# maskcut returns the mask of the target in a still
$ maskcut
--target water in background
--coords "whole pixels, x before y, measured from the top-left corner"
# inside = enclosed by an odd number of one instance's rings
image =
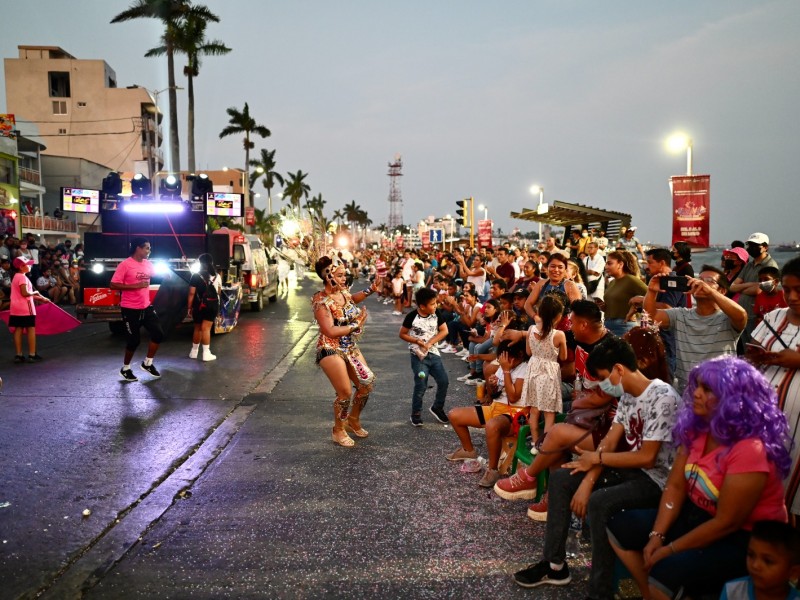
[[[695,273],[699,272],[700,267],[705,264],[717,267],[720,267],[723,250],[719,249],[707,249],[709,250],[693,251],[692,256],[692,263]],[[779,252],[772,249],[770,255],[777,263],[780,268],[791,259],[800,256],[800,254],[793,252]]]

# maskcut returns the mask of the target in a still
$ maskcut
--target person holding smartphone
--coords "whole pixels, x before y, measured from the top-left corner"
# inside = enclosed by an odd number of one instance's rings
[[[664,275],[657,274],[652,277],[648,285],[643,304],[643,308],[662,329],[668,329],[675,334],[676,375],[677,389],[682,392],[688,380],[689,373],[694,366],[705,360],[727,354],[735,355],[737,341],[747,323],[747,312],[727,296],[728,282],[722,269],[704,264],[698,278],[688,277],[689,292],[697,300],[693,308],[679,307],[663,309],[657,307],[657,297],[661,290],[661,280]]]

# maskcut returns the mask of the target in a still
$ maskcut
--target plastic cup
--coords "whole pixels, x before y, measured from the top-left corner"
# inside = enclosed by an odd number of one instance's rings
[[[485,391],[485,382],[481,381],[478,381],[476,387],[476,395],[477,399],[482,401],[484,399]]]

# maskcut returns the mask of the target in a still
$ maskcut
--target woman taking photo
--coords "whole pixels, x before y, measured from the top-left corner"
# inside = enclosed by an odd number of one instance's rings
[[[377,277],[370,287],[351,295],[346,286],[346,274],[344,264],[326,255],[315,262],[315,270],[324,283],[324,289],[312,296],[312,307],[320,332],[316,348],[316,361],[330,381],[336,394],[333,404],[334,418],[332,441],[343,447],[352,447],[356,444],[344,429],[349,428],[358,438],[366,438],[369,432],[361,427],[360,414],[367,401],[375,379],[356,343],[362,332],[362,326],[367,316],[367,311],[356,306],[379,288],[380,283]],[[356,388],[351,401],[352,388],[351,382]]]
[[[192,274],[189,284],[189,289],[187,303],[194,326],[192,341],[192,346],[189,357],[193,359],[198,358],[199,350],[202,343],[202,361],[213,361],[218,357],[210,352],[210,344],[211,328],[219,312],[219,291],[220,283],[213,265],[213,260],[210,254],[202,254],[197,258],[200,266],[198,273]]]
[[[777,406],[775,393],[763,376],[747,362],[732,356],[724,356],[701,363],[692,370],[673,433],[678,451],[657,510],[630,510],[618,513],[608,524],[609,538],[615,551],[637,582],[644,598],[661,599],[719,593],[727,580],[747,575],[746,557],[749,532],[755,522],[761,520],[788,521],[781,480],[789,471],[791,460],[788,449],[791,443],[786,419]]]
[[[628,321],[627,317],[630,307],[630,300],[637,296],[644,296],[647,292],[647,285],[640,279],[638,262],[632,253],[623,250],[611,251],[606,258],[606,272],[612,280],[607,284],[604,296],[605,310],[605,325],[611,332],[620,337],[636,325],[635,321]]]
[[[525,311],[532,320],[536,315],[536,307],[540,299],[545,295],[555,290],[564,294],[567,298],[567,306],[574,301],[581,299],[581,292],[575,283],[568,279],[568,258],[560,252],[554,252],[548,259],[543,279],[539,280],[533,287],[525,303]],[[565,330],[569,328],[569,319],[565,316],[560,323],[559,329]]]

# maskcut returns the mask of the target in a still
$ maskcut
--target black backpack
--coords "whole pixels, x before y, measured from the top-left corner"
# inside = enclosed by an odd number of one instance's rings
[[[219,297],[216,288],[211,281],[211,280],[204,275],[200,275],[205,284],[205,288],[202,294],[199,295],[198,308],[202,311],[209,310],[215,312],[219,311]]]

